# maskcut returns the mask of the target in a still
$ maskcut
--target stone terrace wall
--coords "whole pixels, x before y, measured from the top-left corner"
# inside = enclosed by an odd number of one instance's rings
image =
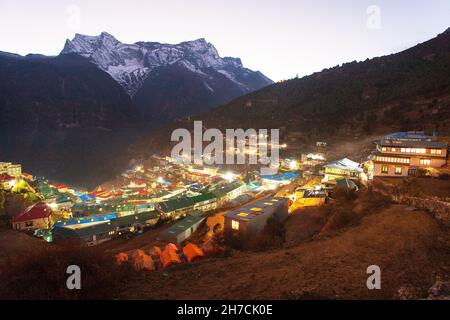
[[[412,196],[405,193],[397,186],[389,184],[383,182],[379,182],[372,185],[375,191],[379,192],[385,195],[390,197],[394,202],[411,206],[415,207],[419,209],[427,211],[432,214],[435,218],[445,225],[450,227],[450,203],[438,199],[434,197],[425,197]]]

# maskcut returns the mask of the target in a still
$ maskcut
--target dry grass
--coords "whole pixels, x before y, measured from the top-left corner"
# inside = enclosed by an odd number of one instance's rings
[[[30,251],[6,261],[5,270],[0,277],[0,299],[103,299],[108,298],[117,293],[122,282],[133,273],[128,266],[118,267],[111,256],[96,248],[85,248],[78,246],[69,246],[59,247],[53,246],[37,251]],[[81,270],[81,290],[71,290],[67,289],[66,281],[69,276],[66,272],[68,265],[78,265]]]

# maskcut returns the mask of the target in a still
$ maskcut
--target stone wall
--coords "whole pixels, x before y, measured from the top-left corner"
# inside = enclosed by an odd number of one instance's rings
[[[417,208],[431,213],[434,217],[445,225],[450,227],[450,203],[446,202],[434,197],[423,196],[412,196],[404,192],[398,187],[390,184],[380,182],[372,185],[374,190],[383,194],[390,197],[395,203],[403,204]]]

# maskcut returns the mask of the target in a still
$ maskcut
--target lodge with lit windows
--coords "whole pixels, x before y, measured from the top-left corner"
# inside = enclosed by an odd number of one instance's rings
[[[415,176],[418,169],[438,168],[446,165],[448,150],[448,146],[442,142],[438,141],[436,136],[430,136],[426,135],[422,132],[415,131],[413,132],[400,132],[387,135],[376,143],[376,151],[373,155],[372,159],[374,167],[374,176]]]

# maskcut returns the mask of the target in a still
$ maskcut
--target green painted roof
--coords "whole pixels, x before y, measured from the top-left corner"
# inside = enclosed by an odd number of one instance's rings
[[[111,222],[104,222],[106,223],[97,224],[87,227],[75,229],[66,227],[58,227],[53,229],[52,232],[53,236],[58,235],[65,238],[81,238],[88,237],[95,234],[103,233],[108,232],[115,229],[115,224]]]
[[[149,212],[145,212],[126,216],[118,218],[113,220],[118,223],[116,224],[118,225],[128,224],[137,223],[143,223],[147,220],[159,218],[159,214],[155,211],[151,211]]]
[[[162,232],[161,235],[164,236],[174,236],[179,234],[185,231],[190,228],[197,223],[207,218],[200,216],[187,216],[187,217],[176,223]]]
[[[197,203],[202,202],[216,198],[216,197],[213,193],[209,192],[208,193],[204,193],[196,196],[190,197],[182,197],[171,199],[167,201],[161,202],[158,204],[160,208],[163,212],[171,212],[180,209],[187,208],[193,206]]]
[[[339,186],[346,187],[350,189],[357,189],[357,186],[352,180],[344,178],[342,179],[337,179],[336,181],[336,185]]]
[[[222,186],[220,186],[212,190],[211,191],[215,196],[219,198],[223,197],[230,192],[240,187],[244,184],[242,181],[237,180]]]

